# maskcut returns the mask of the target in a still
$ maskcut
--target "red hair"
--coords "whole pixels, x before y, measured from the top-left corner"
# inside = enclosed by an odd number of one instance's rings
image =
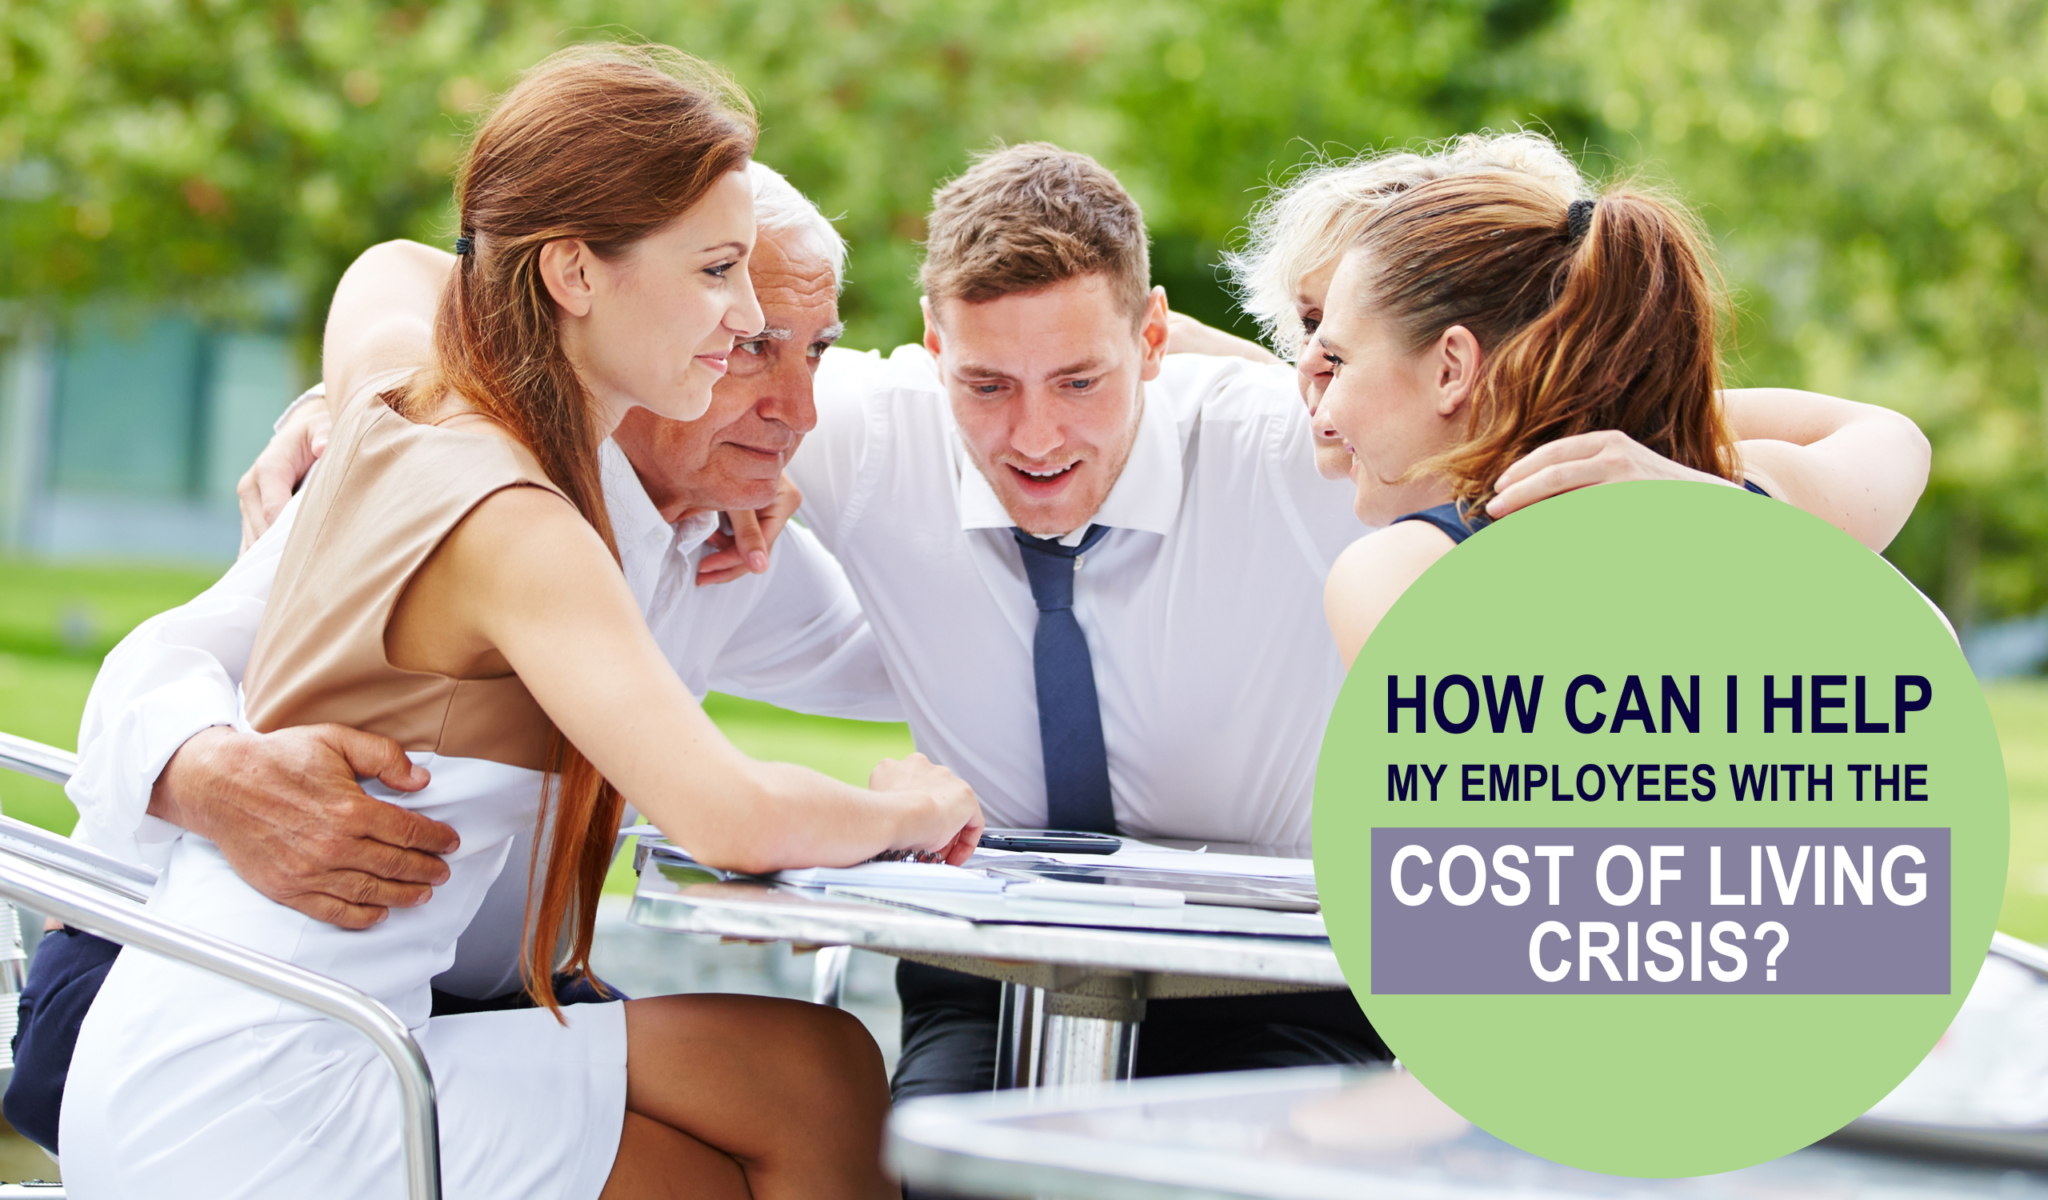
[[[1394,199],[1363,228],[1356,246],[1370,255],[1365,304],[1397,324],[1414,350],[1428,344],[1453,325],[1468,328],[1486,354],[1469,402],[1467,434],[1462,444],[1416,469],[1445,474],[1468,509],[1483,506],[1508,466],[1542,444],[1586,431],[1617,430],[1680,464],[1731,479],[1737,474],[1731,439],[1720,405],[1720,295],[1701,233],[1682,207],[1644,191],[1613,189],[1594,201],[1582,231],[1574,229],[1570,204],[1551,186],[1512,172],[1476,172],[1423,184]]]
[[[606,46],[564,50],[541,63],[505,96],[474,136],[456,188],[462,235],[472,240],[440,298],[433,335],[433,361],[394,402],[399,412],[421,420],[450,392],[506,428],[531,450],[548,476],[617,554],[602,496],[598,452],[602,437],[590,397],[563,351],[557,310],[540,276],[539,255],[546,242],[582,238],[600,257],[613,258],[694,206],[724,174],[746,167],[757,139],[753,109],[735,84],[709,65],[664,46]],[[523,971],[531,998],[560,1015],[551,979],[558,966],[587,978],[595,910],[623,811],[623,800],[582,754],[557,732],[548,760],[554,781],[544,797],[529,879],[537,877],[539,904],[531,906]],[[572,926],[566,956],[562,947],[564,926]]]

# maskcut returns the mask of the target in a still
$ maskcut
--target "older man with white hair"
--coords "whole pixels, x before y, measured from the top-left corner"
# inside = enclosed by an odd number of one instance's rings
[[[179,827],[214,840],[243,879],[268,897],[322,920],[358,929],[383,920],[391,908],[428,903],[457,841],[453,830],[420,814],[370,798],[356,781],[372,775],[410,791],[408,760],[395,741],[332,725],[257,734],[236,729],[238,690],[296,505],[265,521],[323,447],[324,421],[280,419],[280,441],[244,482],[246,520],[253,544],[222,579],[191,603],[144,622],[108,656],[89,697],[69,796],[80,810],[76,839],[127,860],[155,865]],[[704,417],[685,424],[637,410],[603,450],[604,492],[625,575],[656,637],[683,681],[700,697],[711,688],[813,713],[877,720],[903,719],[872,637],[840,567],[800,526],[782,530],[773,554],[720,533],[720,514],[767,510],[771,534],[788,513],[777,493],[784,464],[816,422],[811,377],[843,327],[836,312],[846,248],[829,221],[779,174],[757,163],[750,167],[760,233],[751,270],[767,327],[735,349]],[[119,947],[67,929],[45,939],[22,997],[22,1031],[4,1111],[16,1128],[55,1151],[63,1086],[78,1027]],[[435,981],[436,1013],[520,1005],[519,940],[527,906],[527,849],[516,845],[478,915],[460,939],[453,968]],[[563,984],[564,1002],[594,997]]]

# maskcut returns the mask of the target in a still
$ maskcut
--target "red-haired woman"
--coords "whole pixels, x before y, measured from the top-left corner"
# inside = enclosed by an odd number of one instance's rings
[[[1538,497],[1616,475],[1604,459],[1629,453],[1656,464],[1655,477],[1719,480],[1795,501],[1880,546],[1898,529],[1925,474],[1926,442],[1900,418],[1858,445],[1890,461],[1845,461],[1792,440],[1736,442],[1721,380],[1715,275],[1693,218],[1673,202],[1625,187],[1583,199],[1525,171],[1478,169],[1427,181],[1393,195],[1363,220],[1330,281],[1320,326],[1306,351],[1328,372],[1317,413],[1342,437],[1361,521],[1382,528],[1351,546],[1334,565],[1326,590],[1326,613],[1347,665],[1395,601],[1430,565],[1486,522]],[[1759,393],[1742,415],[1752,437],[1796,437],[1798,419],[1772,414]],[[1845,402],[1793,393],[1811,423],[1825,424]]]
[[[375,994],[414,1027],[439,1093],[445,1194],[457,1197],[891,1196],[877,1157],[887,1097],[879,1053],[857,1021],[831,1009],[754,997],[686,996],[558,1008],[548,981],[557,968],[587,973],[595,906],[624,799],[709,864],[753,871],[861,861],[889,848],[970,854],[981,824],[971,790],[922,758],[877,766],[871,791],[739,754],[709,721],[657,650],[617,566],[599,487],[598,444],[633,406],[685,421],[703,414],[732,344],[762,325],[746,272],[755,230],[746,167],[756,132],[746,101],[715,72],[671,50],[578,51],[544,62],[505,98],[476,134],[458,190],[462,256],[430,331],[385,298],[410,285],[403,249],[374,250],[343,279],[329,315],[322,365],[337,424],[286,550],[244,682],[246,721],[258,731],[329,721],[388,735],[409,749],[412,777],[369,784],[373,793],[451,824],[462,841],[430,902],[353,933],[280,907],[243,884],[208,841],[184,834],[151,906],[162,913]],[[148,954],[120,956],[82,1029],[61,1116],[66,1181],[79,1196],[371,1196],[401,1191],[398,1096],[387,1067],[355,1034],[315,1016]],[[429,990],[521,829],[540,824],[525,972],[538,1008],[429,1019]]]

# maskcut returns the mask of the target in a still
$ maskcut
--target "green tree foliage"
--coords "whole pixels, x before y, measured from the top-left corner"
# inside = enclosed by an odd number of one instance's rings
[[[1890,406],[1913,416],[1935,442],[1934,478],[1918,512],[1890,555],[1955,618],[2037,611],[2048,603],[2048,144],[2048,12],[2040,2],[1770,0],[1680,0],[1648,6],[1621,0],[1579,0],[1534,51],[1531,93],[1574,102],[1598,117],[1596,139],[1700,206],[1715,233],[1740,311],[1735,376],[1748,381],[1793,384]]]
[[[113,291],[229,304],[254,272],[282,273],[316,299],[363,246],[394,235],[447,240],[449,179],[467,129],[517,73],[557,47],[580,40],[641,37],[668,42],[724,64],[747,85],[763,112],[762,153],[837,216],[856,249],[849,312],[857,338],[876,344],[916,335],[913,271],[931,189],[995,142],[1045,138],[1096,154],[1123,174],[1152,217],[1164,278],[1213,318],[1228,319],[1214,273],[1216,253],[1244,215],[1255,187],[1312,143],[1359,147],[1449,132],[1467,115],[1460,74],[1551,10],[1477,3],[1136,0],[1132,3],[932,0],[783,0],[721,5],[575,0],[287,3],[214,0],[0,0],[0,192],[7,200],[0,296],[91,296]]]
[[[761,105],[764,156],[838,217],[855,250],[846,308],[855,345],[886,345],[917,335],[914,270],[930,190],[994,142],[1045,138],[1095,154],[1119,172],[1150,215],[1156,271],[1179,307],[1220,324],[1233,320],[1215,265],[1263,185],[1315,151],[1342,153],[1530,121],[1552,130],[1600,171],[1644,169],[1701,207],[1719,245],[1740,312],[1735,377],[1815,388],[1891,405],[1916,417],[1937,443],[1935,483],[1893,557],[1958,617],[2036,610],[2048,601],[2048,351],[2043,351],[2048,71],[2041,0],[1823,2],[1562,0],[783,0],[679,5],[648,0],[329,0],[0,0],[0,296],[57,304],[116,292],[232,314],[273,279],[301,298],[301,331],[310,338],[338,272],[368,243],[395,236],[447,241],[449,176],[469,127],[520,70],[571,41],[644,36],[726,64]]]

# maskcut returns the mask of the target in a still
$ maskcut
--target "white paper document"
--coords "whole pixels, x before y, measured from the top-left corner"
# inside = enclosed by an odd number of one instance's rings
[[[1036,859],[1078,866],[1103,866],[1141,868],[1148,870],[1270,879],[1313,880],[1313,860],[1219,853],[1185,851],[1155,847],[1127,846],[1111,855],[1030,852],[978,851],[972,862],[980,862],[986,855],[991,864],[1000,859]]]
[[[993,894],[1003,892],[1005,883],[978,870],[935,863],[881,862],[842,868],[812,868],[783,870],[771,876],[778,882],[809,886],[842,886],[926,890]]]

